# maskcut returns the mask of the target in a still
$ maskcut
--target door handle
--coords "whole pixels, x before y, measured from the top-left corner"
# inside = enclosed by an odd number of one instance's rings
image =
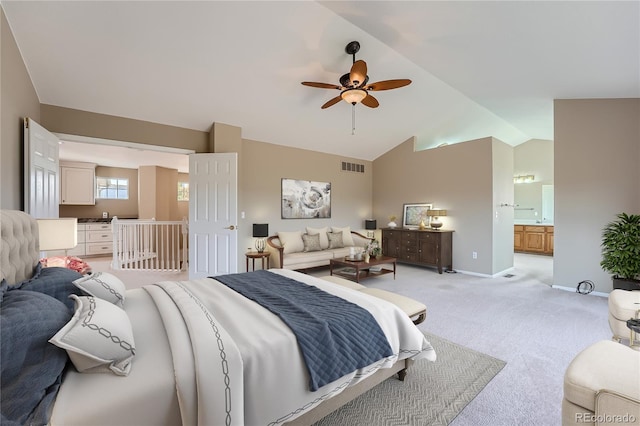
[[[228,226],[230,227],[223,228],[225,229],[234,230],[235,228],[235,226],[233,225]]]

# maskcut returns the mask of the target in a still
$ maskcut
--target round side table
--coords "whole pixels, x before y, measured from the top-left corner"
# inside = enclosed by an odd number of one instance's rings
[[[268,265],[268,261],[270,254],[267,250],[263,252],[249,252],[245,253],[246,259],[246,269],[249,273],[249,259],[253,260],[252,261],[252,270],[255,270],[255,259],[262,259],[262,269],[266,269],[265,265],[269,266]]]

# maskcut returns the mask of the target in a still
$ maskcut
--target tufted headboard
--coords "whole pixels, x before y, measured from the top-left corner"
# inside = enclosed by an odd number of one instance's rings
[[[39,261],[39,234],[37,221],[25,212],[14,210],[0,210],[0,233],[1,237],[0,254],[0,279],[5,279],[9,285],[15,284],[27,279],[31,278]]]

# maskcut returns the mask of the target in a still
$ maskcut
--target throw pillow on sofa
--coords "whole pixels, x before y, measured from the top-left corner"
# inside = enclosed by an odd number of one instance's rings
[[[319,234],[308,235],[310,234],[302,234],[302,238],[304,246],[303,252],[321,251],[320,237]]]
[[[320,239],[320,245],[321,249],[325,249],[329,248],[329,243],[328,239],[327,234],[329,231],[328,227],[318,228],[306,227],[306,230],[307,234],[312,235],[318,234]]]
[[[329,249],[340,248],[345,247],[344,243],[343,242],[343,233],[341,232],[331,232],[327,234],[329,242]]]
[[[351,230],[349,226],[345,227],[332,227],[332,231],[333,233],[342,232],[342,237],[344,246],[355,246],[355,244],[351,234]]]
[[[302,238],[300,231],[292,231],[288,232],[278,232],[277,234],[281,244],[283,246],[285,254],[292,253],[301,252],[304,250],[304,246]]]

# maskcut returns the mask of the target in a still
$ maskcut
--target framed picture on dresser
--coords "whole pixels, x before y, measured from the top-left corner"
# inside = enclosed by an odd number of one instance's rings
[[[408,228],[418,228],[422,220],[428,227],[430,218],[427,214],[427,211],[431,209],[433,205],[429,203],[418,203],[414,204],[403,204],[403,227]]]

